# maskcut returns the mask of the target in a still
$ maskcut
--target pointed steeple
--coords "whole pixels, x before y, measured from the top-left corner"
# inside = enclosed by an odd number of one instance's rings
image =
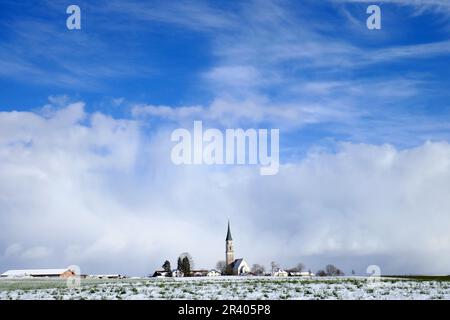
[[[230,224],[228,219],[228,229],[227,234],[226,241],[231,241],[232,239],[230,228]]]

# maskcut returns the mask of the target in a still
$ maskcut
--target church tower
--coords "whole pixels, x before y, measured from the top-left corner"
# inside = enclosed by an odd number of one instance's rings
[[[228,229],[226,239],[226,265],[229,266],[234,262],[234,257],[233,242],[230,229],[230,224],[228,220]]]

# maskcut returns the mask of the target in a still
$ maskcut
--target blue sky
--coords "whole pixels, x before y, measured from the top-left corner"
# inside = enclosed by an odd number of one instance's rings
[[[93,3],[78,2],[82,9],[82,31],[69,31],[65,27],[67,1],[35,1],[32,5],[13,1],[2,1],[0,37],[1,46],[0,103],[2,110],[32,110],[48,102],[48,97],[65,95],[73,100],[84,100],[88,111],[101,111],[113,116],[132,117],[130,110],[137,104],[165,105],[173,108],[196,105],[207,107],[217,98],[226,97],[232,101],[265,99],[272,106],[321,104],[323,110],[308,111],[310,120],[301,119],[288,125],[290,134],[308,144],[324,144],[330,139],[362,142],[391,143],[404,147],[418,144],[429,139],[448,139],[448,127],[445,120],[450,111],[447,85],[450,75],[448,66],[449,42],[448,4],[438,1],[423,5],[402,5],[403,1],[381,1],[383,30],[371,31],[365,27],[367,2],[363,1],[213,1],[151,1],[146,3],[106,1]],[[120,106],[114,106],[113,100],[122,102]],[[286,123],[275,123],[282,128]]]
[[[53,266],[79,263],[87,272],[143,274],[165,257],[174,260],[179,252],[190,251],[201,266],[211,267],[222,255],[224,224],[229,216],[240,251],[253,263],[267,264],[273,259],[286,266],[302,260],[314,270],[331,261],[364,274],[366,265],[379,264],[386,273],[440,273],[450,269],[449,245],[450,117],[450,2],[443,0],[430,0],[228,1],[75,1],[81,8],[82,30],[67,30],[65,10],[73,1],[0,1],[0,221],[7,231],[0,233],[0,268]],[[191,128],[194,120],[203,120],[206,126],[222,128],[280,128],[281,166],[278,176],[261,178],[248,168],[175,167],[169,162],[171,129],[181,126]],[[366,29],[367,5],[379,4],[382,11],[382,30]],[[262,233],[270,244],[260,248],[250,245]],[[180,241],[180,230],[201,235]]]

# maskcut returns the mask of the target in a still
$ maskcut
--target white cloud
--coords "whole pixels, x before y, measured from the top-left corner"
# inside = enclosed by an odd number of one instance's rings
[[[22,250],[22,246],[18,243],[14,243],[10,245],[5,249],[4,255],[6,258],[10,258],[9,257],[18,255]]]
[[[169,2],[146,3],[129,1],[125,3],[122,1],[108,1],[104,5],[104,9],[109,13],[113,12],[117,14],[130,16],[135,20],[159,22],[178,25],[183,27],[201,31],[207,31],[230,28],[236,23],[238,23],[236,16],[229,12],[225,13],[206,2],[183,0],[175,3]]]
[[[13,243],[6,248],[4,254],[4,258],[13,260],[14,259],[19,259],[23,261],[31,260],[33,264],[37,261],[43,260],[51,256],[52,252],[50,248],[43,246],[36,246],[25,248],[19,243]]]
[[[51,255],[51,249],[48,248],[44,246],[36,246],[26,250],[22,253],[22,257],[26,259],[37,260],[45,259]]]
[[[168,106],[142,105],[136,105],[132,107],[132,115],[136,117],[140,117],[145,116],[162,118],[176,121],[186,119],[190,119],[194,117],[197,117],[202,114],[203,110],[202,106],[195,106],[181,107],[175,108]]]
[[[150,138],[138,129],[139,125],[134,121],[114,119],[99,113],[87,114],[80,103],[74,103],[46,117],[26,112],[0,112],[0,128],[5,128],[0,135],[0,221],[2,228],[0,247],[4,253],[0,266],[4,269],[20,266],[27,267],[77,264],[86,272],[118,272],[132,274],[148,274],[166,258],[175,263],[177,253],[191,251],[198,267],[213,267],[216,261],[223,258],[223,242],[226,220],[231,219],[237,254],[253,262],[268,264],[272,259],[287,267],[302,259],[313,271],[329,262],[338,264],[348,271],[354,268],[362,273],[369,264],[379,264],[385,273],[444,273],[450,268],[449,250],[450,202],[448,195],[450,176],[450,145],[446,143],[429,143],[410,149],[400,150],[388,145],[344,144],[335,152],[310,152],[306,158],[281,166],[279,175],[261,178],[256,167],[173,166],[170,161],[170,132],[161,127],[155,129]]]
[[[145,105],[135,105],[132,109],[133,116],[140,118],[144,118],[167,119],[183,125],[192,126],[192,121],[197,120],[209,121],[209,125],[215,125],[233,128],[238,127],[258,126],[263,124],[278,128],[282,128],[288,131],[294,128],[299,128],[307,124],[312,124],[330,121],[342,121],[349,120],[358,114],[356,112],[352,115],[347,107],[340,104],[331,102],[325,103],[310,103],[306,102],[290,103],[281,103],[273,102],[263,96],[250,96],[240,100],[233,97],[215,98],[209,106],[185,106],[177,107]]]
[[[335,30],[335,21],[321,23],[328,27],[323,30],[318,28],[313,19],[292,9],[291,4],[277,1],[267,1],[263,4],[251,0],[239,6],[232,21],[237,16],[240,23],[229,23],[214,27],[214,36],[211,40],[213,63],[209,69],[202,72],[202,86],[212,95],[212,99],[199,105],[163,106],[140,104],[133,108],[133,116],[152,118],[160,118],[185,124],[194,119],[213,122],[212,125],[231,126],[252,126],[264,124],[288,130],[302,128],[306,125],[328,123],[327,129],[333,130],[337,122],[341,131],[350,137],[352,129],[362,117],[373,118],[391,108],[393,102],[411,106],[419,100],[411,102],[411,98],[420,96],[427,85],[432,86],[432,74],[402,74],[400,78],[387,73],[385,78],[378,76],[360,77],[356,80],[350,76],[366,68],[371,68],[372,72],[362,72],[362,74],[372,74],[379,64],[396,62],[402,59],[426,59],[449,54],[449,43],[445,41],[412,45],[391,46],[380,48],[373,47],[369,50],[353,38],[345,37],[337,38],[324,30]],[[175,11],[179,12],[186,3],[179,5],[162,6],[161,11],[158,15],[171,16]],[[173,17],[166,22],[203,30],[184,21],[174,21]],[[199,15],[210,16],[209,7],[195,6]],[[134,14],[140,16],[142,12],[133,9]],[[395,118],[401,118],[403,114],[395,114]]]
[[[68,97],[52,97],[49,104],[38,112],[0,112],[0,249],[5,253],[0,265],[4,269],[20,263],[27,267],[36,267],[24,257],[40,259],[55,266],[78,264],[87,272],[149,273],[167,257],[174,262],[178,252],[191,251],[199,266],[212,266],[223,257],[223,234],[226,218],[231,217],[238,254],[254,262],[267,263],[274,259],[286,266],[304,259],[313,270],[335,260],[348,268],[365,270],[368,264],[379,264],[384,272],[398,273],[421,272],[446,272],[450,267],[448,256],[448,233],[449,147],[447,143],[429,143],[413,149],[398,150],[391,146],[346,144],[335,153],[310,153],[306,159],[283,165],[276,177],[260,177],[256,168],[174,167],[170,162],[169,132],[156,122],[149,137],[140,127],[142,119],[158,118],[191,125],[194,118],[227,127],[264,125],[283,128],[284,132],[311,124],[330,122],[349,123],[354,133],[398,136],[400,131],[417,122],[417,117],[405,124],[398,114],[388,114],[393,121],[381,131],[352,121],[393,98],[410,97],[418,93],[419,82],[403,74],[404,79],[352,81],[342,75],[359,67],[381,62],[449,54],[449,41],[372,50],[370,55],[361,48],[345,41],[328,38],[304,16],[298,16],[277,1],[252,1],[238,6],[236,13],[225,13],[208,5],[184,1],[175,3],[161,2],[161,8],[135,2],[109,2],[102,13],[116,12],[142,20],[164,22],[203,32],[215,32],[210,44],[215,60],[202,77],[215,96],[209,104],[178,107],[141,104],[132,109],[135,120],[116,119],[101,113],[86,113],[83,102],[69,103]],[[144,75],[148,70],[110,62],[111,67],[92,66],[85,57],[108,51],[108,45],[82,35],[74,39],[40,21],[32,24],[37,32],[29,33],[30,21],[14,22],[14,33],[21,42],[20,47],[14,39],[0,53],[0,74],[66,85],[92,88],[102,79],[140,73]],[[50,76],[29,57],[49,56],[57,67]],[[74,47],[81,48],[79,60],[68,62],[66,53]],[[311,81],[310,70],[321,76]],[[25,43],[33,51],[20,50]],[[10,47],[18,48],[18,54],[9,51]],[[118,99],[112,104],[121,105],[124,100]],[[428,2],[436,7],[444,2]]]
[[[259,73],[257,69],[251,66],[245,66],[234,65],[230,66],[222,66],[214,68],[205,74],[205,78],[213,84],[217,84],[220,86],[233,86],[237,88],[242,88],[249,89],[246,87],[250,87],[256,85],[261,85],[261,82],[265,82],[264,81]]]

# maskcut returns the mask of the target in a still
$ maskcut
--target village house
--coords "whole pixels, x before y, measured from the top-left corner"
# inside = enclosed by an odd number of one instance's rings
[[[289,276],[303,277],[307,277],[310,276],[310,277],[314,276],[314,273],[310,272],[310,271],[294,272],[290,271],[289,274]]]
[[[121,279],[125,278],[125,276],[118,274],[100,274],[102,275],[97,275],[93,276],[93,277],[101,279]]]
[[[207,273],[208,278],[209,277],[211,277],[220,276],[221,274],[220,272],[214,269],[213,269],[211,270]]]
[[[181,271],[177,269],[173,269],[175,270],[172,270],[172,276],[175,277],[183,277],[184,275],[185,274]]]
[[[207,276],[207,275],[209,271],[207,270],[192,270],[191,273],[192,276],[196,277],[200,277]]]
[[[290,274],[286,271],[280,268],[279,268],[275,270],[274,270],[271,275],[271,276],[278,277],[288,277],[289,275]]]
[[[153,273],[152,277],[161,278],[168,277],[168,272],[167,272],[163,270],[157,270]]]

